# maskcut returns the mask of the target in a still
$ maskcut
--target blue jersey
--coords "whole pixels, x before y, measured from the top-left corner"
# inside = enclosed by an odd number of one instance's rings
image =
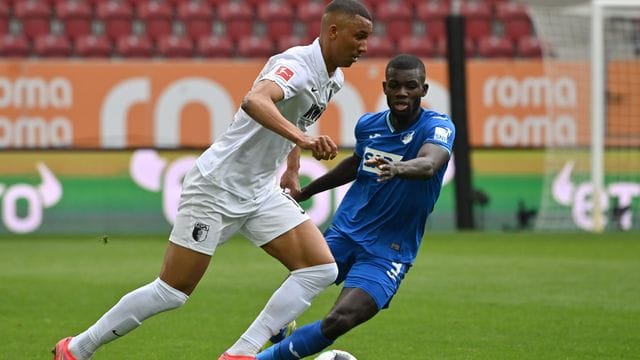
[[[413,263],[418,251],[424,232],[427,217],[432,212],[441,190],[443,177],[446,170],[446,164],[437,171],[432,178],[424,180],[415,180],[396,178],[382,182],[377,181],[378,169],[374,166],[365,165],[364,161],[375,156],[380,156],[392,161],[404,161],[416,158],[420,148],[426,143],[433,143],[441,146],[451,153],[455,132],[455,126],[447,115],[428,110],[422,109],[420,117],[407,130],[395,131],[389,119],[389,110],[377,113],[366,114],[359,119],[355,128],[356,144],[355,153],[362,158],[356,178],[338,208],[334,217],[332,227],[365,248],[367,252],[398,262]]]

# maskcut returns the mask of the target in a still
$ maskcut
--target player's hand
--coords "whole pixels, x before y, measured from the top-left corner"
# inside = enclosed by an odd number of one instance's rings
[[[391,162],[381,157],[375,157],[365,161],[365,164],[369,166],[375,166],[379,171],[378,177],[377,181],[380,182],[387,181],[391,179],[397,175],[399,171],[397,167]]]
[[[280,182],[280,187],[290,194],[293,198],[297,200],[296,198],[300,193],[301,189],[300,188],[299,175],[297,171],[289,170],[287,168],[281,177]]]
[[[305,135],[304,139],[296,144],[301,148],[307,150],[311,150],[313,157],[317,160],[328,160],[336,158],[338,147],[329,136],[323,135],[317,136],[313,136]]]
[[[290,194],[294,200],[295,200],[299,203],[307,200],[311,197],[305,193],[304,190],[305,189],[303,189],[294,194],[290,193]]]

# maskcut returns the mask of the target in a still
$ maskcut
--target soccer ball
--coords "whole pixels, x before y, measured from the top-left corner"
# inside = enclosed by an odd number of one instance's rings
[[[317,358],[316,356],[315,360],[357,360],[356,357],[345,351],[339,350],[331,350],[321,353]]]

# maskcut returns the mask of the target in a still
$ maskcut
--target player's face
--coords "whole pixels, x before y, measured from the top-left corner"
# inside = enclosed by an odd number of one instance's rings
[[[358,60],[359,57],[367,51],[367,40],[372,32],[372,22],[365,18],[358,15],[353,17],[344,17],[337,25],[335,32],[336,40],[335,42],[334,61],[337,67],[348,67]]]
[[[421,105],[421,98],[427,94],[428,85],[424,83],[424,76],[419,69],[402,70],[391,68],[387,72],[386,79],[383,83],[383,90],[387,99],[387,103],[392,114],[399,118],[406,118],[415,116],[419,112]]]

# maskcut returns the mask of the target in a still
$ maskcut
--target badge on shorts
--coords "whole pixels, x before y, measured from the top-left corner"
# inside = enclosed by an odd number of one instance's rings
[[[201,242],[205,240],[207,237],[210,226],[202,223],[197,222],[194,227],[192,234],[193,239],[197,242]]]

